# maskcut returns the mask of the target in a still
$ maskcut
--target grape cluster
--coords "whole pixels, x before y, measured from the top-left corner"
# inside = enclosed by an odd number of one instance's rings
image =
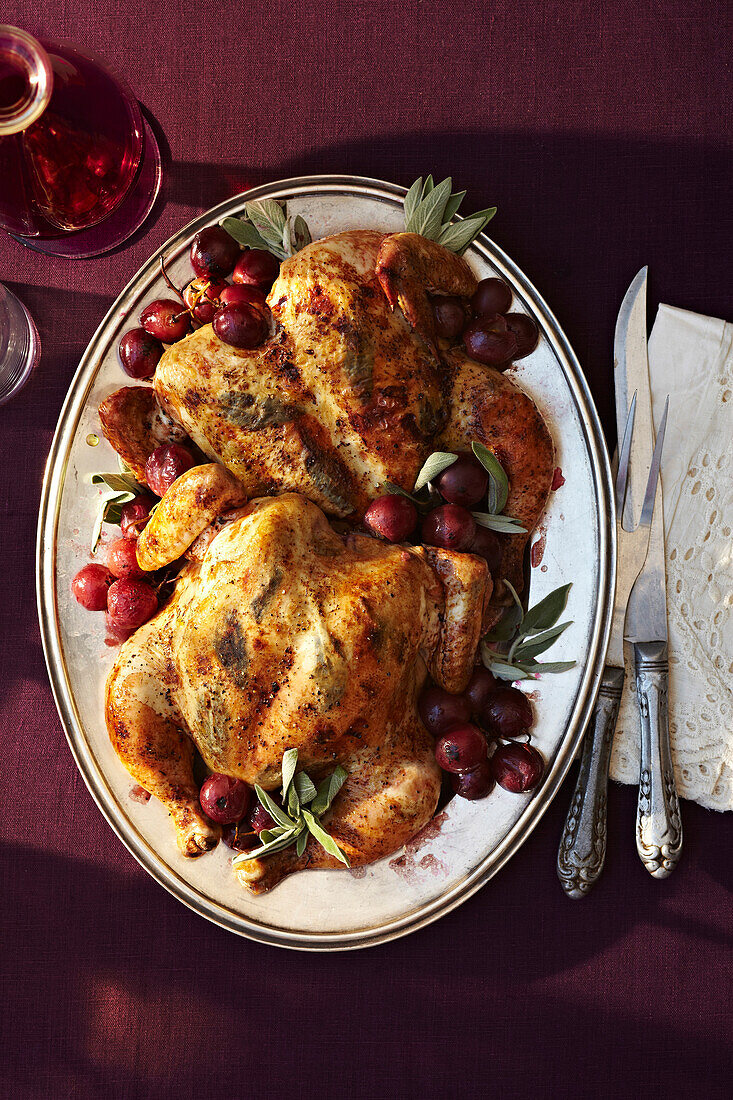
[[[249,350],[262,343],[270,329],[270,316],[265,297],[279,273],[279,260],[269,252],[259,249],[242,250],[229,234],[220,226],[211,226],[196,234],[190,253],[190,261],[196,276],[186,287],[182,294],[168,281],[181,299],[161,298],[149,303],[141,313],[139,326],[124,333],[119,344],[119,361],[128,375],[139,380],[152,379],[165,345],[179,341],[199,325],[211,323],[218,337],[230,346]]]
[[[467,552],[484,558],[492,575],[498,571],[502,556],[502,544],[494,532],[477,524],[469,508],[477,504],[486,495],[488,484],[488,473],[472,453],[460,454],[455,462],[436,478],[434,486],[442,499],[441,503],[421,518],[418,540],[425,544],[461,552]],[[378,497],[365,512],[364,521],[370,531],[392,542],[404,542],[417,534],[418,511],[414,503],[405,496],[393,494]]]
[[[470,302],[470,308],[466,308],[462,300],[456,297],[433,297],[433,307],[436,331],[439,336],[453,343],[460,339],[468,355],[479,362],[504,371],[514,360],[528,356],[538,344],[539,332],[536,323],[525,314],[511,313],[512,291],[507,284],[496,278],[486,278],[480,282]]]
[[[539,752],[527,742],[518,742],[517,738],[527,736],[534,720],[530,700],[516,688],[504,685],[483,667],[476,667],[463,694],[454,695],[434,685],[427,686],[420,695],[418,709],[423,724],[436,739],[435,752],[437,763],[449,775],[453,793],[470,800],[480,799],[490,793],[496,783],[512,792],[521,793],[534,789],[542,778],[545,764]],[[493,755],[489,755],[490,746],[494,747]]]

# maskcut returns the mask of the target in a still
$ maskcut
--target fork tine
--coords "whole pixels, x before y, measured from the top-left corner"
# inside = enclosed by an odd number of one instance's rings
[[[630,454],[636,407],[636,399],[637,395],[635,390],[630,406],[625,427],[623,439],[619,452],[618,466],[615,489],[616,499],[616,510],[619,524],[622,516],[628,481]]]
[[[639,526],[650,526],[653,516],[658,478],[661,464],[661,458],[667,422],[669,399],[669,394],[666,399],[663,415],[657,435],[650,469],[645,494]]]

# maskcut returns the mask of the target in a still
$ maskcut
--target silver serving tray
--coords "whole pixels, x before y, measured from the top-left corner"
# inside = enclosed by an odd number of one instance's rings
[[[230,199],[188,224],[147,261],[109,310],[83,356],[60,416],[45,474],[38,527],[37,574],[40,625],[51,685],[72,753],[90,791],[112,828],[142,866],[180,901],[218,925],[261,942],[305,950],[351,949],[377,944],[411,932],[447,913],[474,893],[517,851],[547,809],[573,758],[596,695],[608,637],[615,562],[609,463],[597,416],[577,359],[552,313],[524,273],[485,235],[465,255],[479,277],[497,273],[514,288],[515,309],[530,313],[543,333],[537,350],[518,365],[513,375],[535,400],[551,427],[566,483],[551,496],[545,520],[533,537],[545,540],[541,566],[532,570],[532,603],[562,583],[573,581],[566,616],[574,622],[551,650],[551,660],[577,659],[575,670],[528,684],[537,715],[534,741],[549,762],[544,782],[533,796],[515,796],[498,788],[486,799],[476,802],[454,799],[419,840],[400,853],[358,871],[317,871],[293,875],[267,896],[253,897],[243,891],[230,868],[232,854],[224,845],[194,862],[179,855],[168,814],[154,798],[144,805],[132,798],[134,784],[110,747],[103,716],[103,686],[115,652],[104,645],[103,617],[85,611],[71,598],[70,579],[89,558],[89,538],[100,492],[87,479],[94,470],[117,468],[116,457],[104,439],[94,447],[87,441],[101,434],[96,408],[105,396],[127,382],[115,355],[119,337],[149,300],[169,294],[160,276],[160,255],[166,256],[172,277],[180,284],[192,278],[187,256],[192,237],[201,228],[242,211],[245,199],[269,197],[288,200],[290,212],[304,214],[315,238],[350,228],[403,229],[402,187],[356,176],[301,177],[266,185]]]

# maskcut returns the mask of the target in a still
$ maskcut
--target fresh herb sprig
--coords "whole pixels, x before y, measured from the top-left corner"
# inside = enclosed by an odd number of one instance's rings
[[[432,175],[428,175],[425,180],[421,177],[414,182],[405,196],[404,207],[406,230],[436,241],[460,256],[495,215],[497,207],[486,208],[455,223],[452,222],[467,192],[452,193],[452,180],[450,176],[438,184],[434,183]]]
[[[270,855],[295,844],[297,856],[302,856],[310,834],[330,854],[349,867],[349,860],[332,836],[325,829],[319,820],[329,808],[347,778],[347,772],[340,766],[317,786],[304,771],[297,771],[298,750],[294,748],[286,751],[282,760],[282,805],[278,805],[270,795],[259,786],[255,784],[255,792],[260,803],[276,822],[274,828],[260,832],[260,847],[237,856],[233,861],[233,867],[250,860]]]
[[[301,215],[288,216],[285,202],[270,199],[245,202],[245,215],[241,218],[226,217],[219,223],[241,246],[269,251],[281,260],[287,259],[311,242],[312,238],[307,224]]]
[[[488,489],[487,512],[472,512],[474,520],[480,525],[504,534],[527,533],[516,519],[502,514],[508,498],[509,486],[507,475],[496,456],[480,442],[474,442],[471,449],[488,474],[489,480]],[[451,452],[436,451],[429,456],[418,473],[412,493],[391,482],[385,482],[382,487],[389,494],[406,496],[423,515],[440,503],[438,494],[430,484],[458,460],[458,455]]]
[[[92,555],[96,552],[100,537],[103,523],[118,525],[121,520],[122,507],[142,491],[134,476],[126,472],[120,473],[108,473],[98,472],[91,475],[90,480],[92,485],[106,484],[108,491],[102,494],[92,533],[91,546]]]
[[[505,579],[504,583],[510,591],[514,602],[495,629],[484,636],[480,647],[483,664],[498,678],[511,681],[532,678],[543,673],[560,673],[573,668],[577,662],[537,662],[536,657],[550,647],[573,621],[557,623],[566,605],[571,584],[564,585],[556,589],[525,613],[517,593],[509,581]],[[503,653],[491,647],[499,643],[507,650]]]

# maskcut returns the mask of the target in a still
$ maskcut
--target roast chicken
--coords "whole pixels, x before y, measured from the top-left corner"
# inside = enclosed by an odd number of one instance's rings
[[[107,722],[113,744],[132,776],[170,810],[182,852],[194,857],[216,845],[220,830],[202,812],[192,771],[195,745],[209,769],[275,790],[285,749],[298,747],[300,764],[315,780],[342,764],[349,776],[323,822],[354,865],[368,863],[399,848],[433,816],[441,785],[431,740],[416,712],[416,696],[427,674],[450,692],[461,692],[469,679],[481,631],[496,620],[510,597],[504,579],[522,591],[525,542],[543,511],[555,468],[552,439],[534,402],[506,375],[477,363],[436,335],[431,295],[471,296],[477,283],[466,261],[418,235],[352,231],[313,243],[285,262],[269,296],[274,328],[264,346],[247,351],[225,345],[208,324],[164,351],[152,387],[126,387],[103,401],[99,414],[108,439],[141,480],[147,458],[160,443],[190,437],[201,461],[167,492],[138,541],[138,562],[149,571],[188,555],[170,601],[122,646],[107,684]],[[503,536],[502,566],[492,578],[481,558],[432,548],[391,545],[358,532],[359,519],[387,480],[408,490],[432,450],[466,451],[478,440],[497,454],[511,486],[505,511],[526,527],[526,534]],[[299,858],[293,847],[245,865],[239,876],[254,891],[267,890],[296,869],[338,865],[313,839]]]
[[[220,829],[201,813],[193,770],[194,743],[208,768],[272,790],[280,786],[282,753],[296,746],[300,765],[316,780],[342,764],[349,776],[323,823],[354,865],[366,864],[398,849],[429,821],[436,809],[441,781],[431,738],[419,720],[415,700],[428,671],[435,682],[452,692],[462,691],[470,675],[492,581],[483,559],[440,549],[395,546],[355,532],[337,535],[320,509],[298,493],[247,500],[241,485],[219,464],[197,466],[174,482],[139,539],[138,559],[147,570],[161,567],[190,552],[169,602],[122,646],[107,683],[106,716],[113,745],[132,777],[170,810],[182,853],[194,857],[216,845]],[[293,848],[246,864],[239,877],[255,893],[271,888],[285,875],[301,869],[341,866],[312,838],[300,858]]]

